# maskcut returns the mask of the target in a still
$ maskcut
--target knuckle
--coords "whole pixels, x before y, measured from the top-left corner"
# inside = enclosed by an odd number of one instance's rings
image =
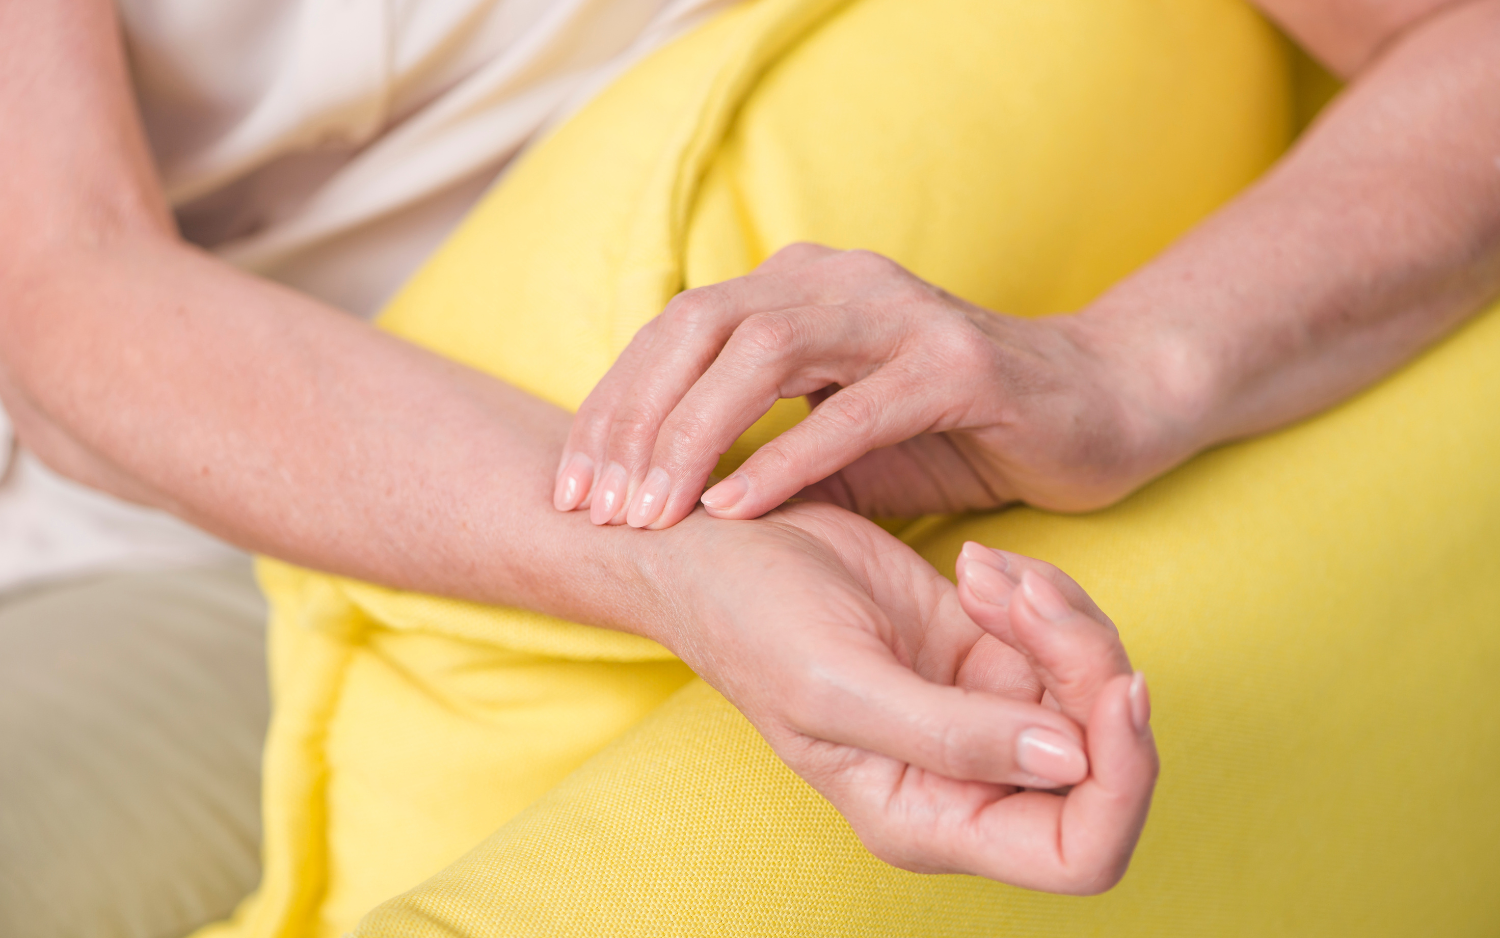
[[[666,326],[676,331],[695,332],[705,327],[717,319],[720,304],[714,291],[709,287],[701,287],[688,290],[678,294],[668,303],[661,316]]]
[[[791,453],[777,440],[773,440],[754,452],[750,460],[746,460],[746,467],[753,466],[753,474],[756,478],[781,479],[791,475],[796,461]]]
[[[635,333],[627,347],[642,347],[647,346],[660,327],[664,313],[656,316],[649,320]]]
[[[590,404],[586,402],[585,407],[575,416],[575,430],[580,448],[595,448],[601,446],[607,439],[614,415],[601,403]]]
[[[1100,675],[1097,665],[1091,661],[1049,661],[1045,672],[1051,679],[1051,689],[1055,697],[1064,701],[1072,702],[1093,700],[1102,686],[1114,673]]]
[[[987,372],[994,364],[995,348],[993,342],[965,318],[952,327],[938,330],[932,341],[931,347],[938,360],[937,365],[949,374],[970,375]]]
[[[659,423],[656,413],[638,405],[628,405],[617,412],[610,425],[609,442],[611,449],[623,447],[633,449],[654,441]]]
[[[1059,891],[1078,896],[1087,896],[1098,895],[1108,891],[1122,879],[1127,867],[1126,862],[1103,862],[1069,870],[1065,875]]]
[[[662,426],[657,438],[657,445],[669,464],[663,467],[670,471],[675,467],[669,463],[679,463],[691,458],[707,445],[710,438],[712,428],[710,424],[696,415],[681,415],[675,414]]]
[[[773,253],[770,259],[779,262],[799,262],[815,258],[828,252],[827,248],[813,242],[805,241],[796,241],[783,246]]]
[[[941,773],[955,779],[971,780],[982,776],[983,762],[979,755],[981,750],[974,733],[965,725],[955,725],[951,723],[942,728],[937,738],[937,749],[935,756]]]
[[[835,394],[819,405],[820,416],[835,433],[842,435],[853,435],[865,432],[875,423],[879,416],[880,410],[876,402],[867,395],[861,394],[852,394],[846,391]]]
[[[750,358],[759,361],[780,359],[793,351],[798,343],[798,328],[788,317],[780,313],[760,313],[752,316],[745,320],[735,332],[734,337],[737,352]]]
[[[888,257],[866,249],[854,249],[845,253],[842,258],[844,265],[853,271],[868,277],[891,277],[906,274],[905,269]]]

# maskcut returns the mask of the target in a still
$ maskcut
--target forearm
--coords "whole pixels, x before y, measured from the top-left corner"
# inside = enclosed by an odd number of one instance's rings
[[[55,467],[80,480],[167,509],[243,547],[324,570],[409,589],[520,606],[640,632],[649,583],[640,566],[670,544],[625,544],[636,532],[596,530],[581,517],[554,512],[548,505],[549,482],[570,420],[566,412],[487,376],[425,352],[299,294],[239,272],[164,235],[121,237],[100,244],[50,248],[9,269],[0,306],[0,388],[24,441]]]
[[[1425,20],[1388,47],[1267,177],[1150,264],[1112,290],[1079,317],[1099,342],[1112,344],[1148,385],[1138,393],[1156,409],[1161,431],[1178,457],[1218,442],[1262,432],[1321,410],[1386,374],[1469,316],[1500,290],[1500,97],[1500,1],[1464,4]]]

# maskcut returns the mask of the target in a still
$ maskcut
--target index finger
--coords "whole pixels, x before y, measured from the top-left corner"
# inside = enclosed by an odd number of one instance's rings
[[[713,361],[740,321],[758,311],[797,305],[818,288],[807,279],[788,274],[836,251],[818,245],[796,244],[782,250],[746,276],[682,292],[670,301],[664,311],[640,330],[580,407],[557,467],[553,505],[564,512],[591,505],[599,494],[601,504],[593,513],[596,523],[617,522],[645,477],[649,454],[665,417]]]

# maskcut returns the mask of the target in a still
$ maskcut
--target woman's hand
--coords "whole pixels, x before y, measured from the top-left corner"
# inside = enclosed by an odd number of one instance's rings
[[[1123,874],[1146,815],[1158,767],[1145,691],[1109,621],[1074,582],[1048,564],[970,544],[959,561],[957,589],[906,546],[871,523],[833,506],[803,502],[750,523],[728,524],[696,515],[695,520],[651,548],[673,543],[662,578],[680,606],[653,637],[663,641],[746,714],[783,760],[829,799],[875,856],[912,871],[973,873],[1020,886],[1064,893],[1094,893],[1110,888]]]
[[[691,511],[722,452],[778,399],[808,394],[816,405],[808,419],[767,444],[701,499],[712,516],[733,519],[754,518],[799,493],[870,515],[908,516],[926,512],[989,508],[1019,500],[1058,510],[1083,510],[1110,504],[1184,455],[1170,440],[1169,423],[1151,411],[1152,376],[1117,365],[1118,343],[1102,341],[1079,316],[1032,320],[996,315],[945,293],[878,255],[801,244],[780,251],[748,276],[682,293],[638,335],[579,410],[558,474],[554,502],[563,511],[588,505],[593,521],[656,528],[674,525]]]
[[[880,257],[801,246],[783,251],[746,278],[686,292],[640,334],[580,411],[559,471],[553,503],[565,510],[587,505],[594,521],[667,527],[688,513],[720,452],[777,398],[810,393],[819,404],[810,418],[766,446],[704,498],[712,514],[726,518],[753,517],[798,491],[876,515],[982,507],[1016,499],[1059,510],[1105,505],[1205,447],[1275,429],[1331,406],[1393,371],[1500,294],[1500,97],[1500,0],[1416,0],[1406,3],[1258,0],[1298,38],[1351,82],[1264,178],[1077,315],[1024,320],[995,315],[940,292]]]

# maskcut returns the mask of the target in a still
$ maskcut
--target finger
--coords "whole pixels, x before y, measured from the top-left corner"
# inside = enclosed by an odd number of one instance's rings
[[[1060,861],[1069,892],[1093,895],[1111,887],[1123,876],[1146,820],[1160,767],[1150,723],[1149,692],[1141,672],[1114,677],[1101,691],[1089,720],[1088,749],[1091,762],[1091,776],[1068,793],[1061,820]]]
[[[1017,575],[1028,570],[1040,576],[1062,593],[1069,605],[1113,629],[1115,624],[1083,588],[1065,572],[1056,566],[1045,561],[1012,552],[991,548],[995,553],[1001,556]]]
[[[649,357],[649,348],[658,322],[655,318],[639,330],[605,375],[589,394],[575,415],[559,461],[554,490],[554,506],[561,512],[590,507],[593,487],[603,467],[599,460],[607,440],[613,401],[627,390]]]
[[[670,482],[659,473],[649,479],[648,462],[664,419],[716,358],[739,324],[757,312],[800,306],[821,290],[816,277],[795,275],[813,262],[838,252],[818,245],[799,244],[783,249],[749,275],[682,292],[631,343],[581,409],[575,424],[587,428],[581,436],[579,450],[594,470],[600,498],[598,508],[590,511],[596,524],[631,522],[639,528],[658,518]],[[565,452],[563,466],[574,463],[572,476],[560,471],[556,502],[563,505],[573,493],[572,479],[583,474],[584,461]]]
[[[1035,702],[1041,701],[1045,690],[1034,668],[1024,655],[991,634],[984,634],[970,646],[954,678],[954,686]]]
[[[1063,713],[1085,725],[1102,687],[1114,677],[1131,671],[1128,656],[1113,625],[1100,613],[1093,616],[1076,608],[1053,583],[1039,573],[1032,562],[1023,568],[1020,555],[1006,555],[970,541],[958,560],[959,598],[966,612],[976,623],[1026,656]],[[1083,592],[1068,580],[1080,598]]]
[[[899,341],[899,327],[843,307],[806,307],[753,315],[745,320],[730,338],[721,353],[663,423],[650,460],[653,474],[659,469],[670,481],[670,493],[659,516],[645,523],[654,528],[667,527],[689,514],[697,502],[703,485],[724,451],[779,399],[802,396],[834,384],[860,385],[892,355]],[[713,515],[719,513],[725,493],[735,488],[721,483],[705,501]],[[802,487],[794,480],[777,479],[777,492],[785,492],[763,510],[768,510]],[[743,479],[744,466],[733,476]],[[738,513],[721,516],[748,517]]]
[[[922,392],[931,383],[901,364],[895,362],[836,392],[812,411],[807,418],[761,447],[738,469],[701,498],[711,515],[731,520],[759,517],[801,490],[832,475],[873,450],[891,446],[930,430],[945,404]]]
[[[630,422],[630,409],[644,410],[648,426],[654,411],[656,424],[707,366],[738,322],[763,306],[796,305],[802,292],[788,293],[797,288],[797,281],[776,277],[740,278],[682,292],[670,301],[664,311],[641,328],[579,408],[559,463],[553,504],[564,511],[589,505],[589,491],[606,470],[610,459],[610,440],[617,424]],[[774,274],[785,273],[834,251],[817,245],[803,244],[786,247],[761,266]]]
[[[1066,573],[1054,565],[1041,560],[998,548],[994,548],[972,541],[967,541],[957,561],[960,567],[974,560],[992,567],[1006,576],[1009,583],[1017,585],[1020,577],[1026,570],[1037,574],[1061,592],[1069,605],[1115,631],[1115,625],[1083,588]],[[959,569],[960,579],[964,572]]]
[[[838,672],[820,671],[802,685],[787,709],[792,727],[808,736],[877,753],[949,778],[1053,789],[1079,782],[1087,776],[1088,763],[1078,725],[1060,713],[1031,702],[929,682],[897,662],[883,646],[862,650],[840,645]]]
[[[1118,675],[1100,692],[1088,734],[1091,774],[1064,796],[1031,790],[996,799],[964,825],[961,815],[936,843],[928,834],[925,851],[942,855],[950,870],[973,873],[1022,887],[1076,895],[1091,895],[1107,891],[1124,875],[1145,822],[1159,769],[1143,679],[1136,675]]]
[[[885,861],[916,871],[976,874],[1021,887],[1070,894],[1095,894],[1107,890],[1123,876],[1144,825],[1159,767],[1149,723],[1149,702],[1142,677],[1118,674],[1099,694],[1088,732],[1089,776],[1064,795],[954,779],[867,753],[791,751],[789,757],[850,822],[865,845]]]

